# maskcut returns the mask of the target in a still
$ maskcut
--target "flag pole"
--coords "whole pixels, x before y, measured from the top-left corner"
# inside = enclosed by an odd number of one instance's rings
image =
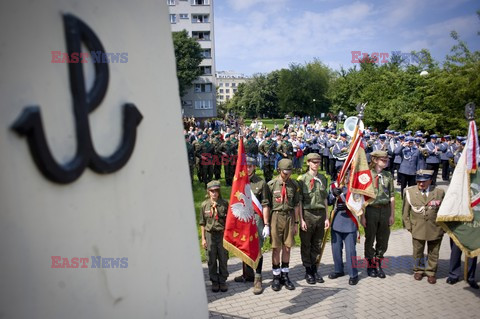
[[[468,259],[469,259],[466,253],[465,254],[464,274],[464,278],[465,282],[468,282]]]
[[[334,217],[336,211],[337,203],[337,199],[336,199],[332,210],[330,214],[329,220],[330,227],[325,231],[322,241],[321,250],[316,262],[317,267],[319,266],[323,255],[326,244],[326,240],[328,236]],[[349,148],[351,153],[354,142],[357,137],[360,123],[363,118],[364,114],[365,107],[368,102],[358,104],[356,108],[359,113],[357,117],[358,117],[357,121]],[[346,170],[342,167],[339,177],[341,177],[341,181],[338,185],[343,187],[344,182],[346,174],[345,175]],[[328,207],[327,210],[328,212]]]

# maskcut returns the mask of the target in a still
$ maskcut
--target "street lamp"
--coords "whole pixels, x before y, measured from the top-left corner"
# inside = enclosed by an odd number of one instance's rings
[[[338,122],[340,123],[342,119],[344,114],[343,111],[340,110],[338,114]]]

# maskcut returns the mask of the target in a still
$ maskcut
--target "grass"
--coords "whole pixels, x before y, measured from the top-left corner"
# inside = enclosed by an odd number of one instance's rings
[[[194,177],[193,188],[194,202],[197,224],[198,225],[201,204],[205,198],[206,192],[203,184],[199,182],[195,171]],[[402,205],[402,200],[399,192],[395,192],[395,222],[391,229],[394,230],[403,228],[401,213]],[[227,186],[226,187],[223,170],[222,168],[221,183],[221,196],[228,201],[230,200],[231,187]],[[201,238],[200,227],[197,225],[198,237],[198,243],[201,252],[202,262],[206,262],[205,250],[201,246]],[[269,251],[271,247],[269,239],[264,242],[263,251]],[[298,233],[296,234],[295,239],[296,246],[300,246],[300,239]],[[263,172],[257,168],[256,174],[263,178]],[[296,180],[299,174],[293,173],[291,178]],[[326,175],[324,171],[319,171],[327,177],[329,184],[331,179]],[[305,172],[308,166],[304,163],[302,171]],[[363,237],[364,231],[363,227],[360,227],[360,232]],[[278,175],[275,171],[274,177]],[[328,241],[331,239],[329,234]],[[231,258],[234,255],[230,255]]]

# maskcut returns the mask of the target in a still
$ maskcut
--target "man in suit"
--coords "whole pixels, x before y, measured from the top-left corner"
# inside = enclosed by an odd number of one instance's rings
[[[414,280],[421,280],[426,275],[430,284],[436,284],[436,273],[438,264],[439,252],[442,239],[444,232],[440,226],[436,223],[437,213],[445,194],[443,189],[435,187],[432,183],[433,170],[419,170],[416,174],[416,179],[417,185],[406,188],[404,194],[403,211],[403,220],[405,228],[412,234],[414,266]],[[424,252],[426,243],[428,246],[428,264],[425,268]]]

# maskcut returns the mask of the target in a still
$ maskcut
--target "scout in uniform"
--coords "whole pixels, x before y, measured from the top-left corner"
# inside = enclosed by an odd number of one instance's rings
[[[202,162],[201,154],[202,150],[203,141],[202,136],[203,138],[203,133],[204,132],[200,131],[196,134],[197,139],[191,143],[194,148],[195,159],[195,163],[197,170],[197,177],[200,183],[203,183],[203,175],[201,162]]]
[[[215,180],[207,183],[207,199],[201,203],[200,219],[199,223],[201,227],[202,246],[206,251],[210,279],[212,282],[212,291],[216,292],[220,291],[225,292],[229,289],[226,284],[226,280],[228,276],[227,264],[228,258],[228,252],[223,246],[223,241],[224,231],[228,207],[228,202],[220,197],[220,182]]]
[[[200,163],[202,175],[203,182],[205,183],[205,187],[213,179],[214,165],[214,146],[209,140],[210,138],[208,134],[204,134],[203,137],[204,142],[203,142],[201,150],[201,154],[202,162]]]
[[[387,249],[390,232],[390,227],[395,221],[394,181],[391,173],[386,170],[389,160],[387,151],[376,150],[371,153],[371,160],[370,167],[376,196],[375,200],[366,207],[366,212],[361,218],[361,223],[365,230],[365,257],[368,263],[367,274],[371,277],[385,278],[385,274],[382,269],[382,260]],[[377,244],[374,245],[375,239]]]
[[[305,278],[308,284],[323,283],[323,278],[317,274],[318,264],[324,232],[329,226],[329,220],[327,217],[327,210],[328,206],[327,199],[328,194],[327,189],[328,186],[326,177],[322,174],[318,173],[318,169],[321,162],[321,156],[316,153],[311,153],[306,156],[309,169],[305,174],[299,176],[297,179],[301,192],[300,217],[300,225],[301,253],[302,263],[306,270]]]
[[[263,170],[266,183],[269,182],[273,177],[275,157],[276,155],[275,148],[276,150],[276,144],[271,138],[271,132],[267,132],[265,135],[265,139],[259,148],[259,152],[263,155]]]
[[[283,140],[278,144],[277,149],[277,153],[283,158],[292,160],[293,158],[293,146],[291,142],[289,141],[288,140],[288,134],[284,134],[283,136]]]
[[[246,161],[247,165],[247,170],[249,175],[249,179],[251,190],[260,204],[262,205],[262,211],[263,215],[262,217],[256,213],[254,217],[259,237],[260,248],[260,252],[263,246],[264,240],[270,233],[268,219],[268,206],[269,190],[265,181],[255,174],[256,166],[256,158],[247,157]],[[263,293],[262,279],[263,256],[261,256],[254,275],[253,269],[243,262],[243,268],[242,275],[234,278],[234,282],[254,282],[254,286],[253,293],[256,295]]]
[[[445,194],[443,190],[432,185],[432,176],[434,172],[431,170],[418,170],[416,178],[417,185],[405,189],[403,208],[403,220],[405,228],[412,234],[413,246],[413,257],[415,261],[414,272],[414,280],[420,280],[426,275],[430,284],[436,284],[436,275],[440,246],[444,232],[440,226],[436,223],[437,213]],[[425,269],[424,260],[424,251],[426,242],[428,245],[428,265]]]
[[[290,252],[291,248],[294,244],[294,237],[296,233],[299,222],[300,194],[300,190],[296,181],[290,179],[293,167],[293,162],[289,159],[281,159],[278,164],[280,175],[276,178],[268,182],[269,194],[269,205],[271,213],[271,232],[272,260],[273,279],[272,288],[275,291],[279,291],[283,284],[289,290],[295,289],[295,287],[288,277],[289,270]]]

